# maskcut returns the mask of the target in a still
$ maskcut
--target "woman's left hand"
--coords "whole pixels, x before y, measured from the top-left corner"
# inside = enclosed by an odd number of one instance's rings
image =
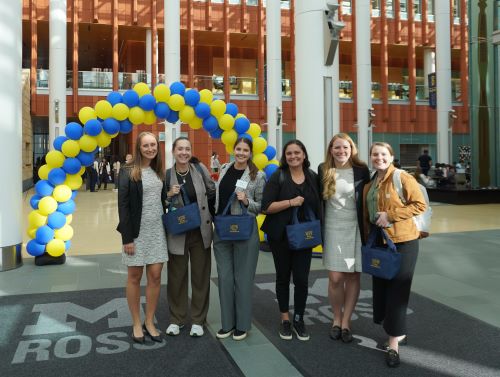
[[[390,226],[390,224],[387,213],[385,212],[377,212],[377,216],[376,225],[380,227],[386,228]]]
[[[236,196],[239,201],[244,202],[242,203],[246,206],[248,206],[249,202],[244,191],[239,191],[241,192],[236,192]]]

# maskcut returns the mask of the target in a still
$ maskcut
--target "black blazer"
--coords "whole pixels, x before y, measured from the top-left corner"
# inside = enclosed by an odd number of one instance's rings
[[[364,167],[353,166],[355,197],[356,204],[358,225],[360,230],[361,238],[364,239],[364,235],[363,228],[364,230],[363,211],[363,191],[364,185],[370,181],[370,175],[368,167],[364,166]],[[318,167],[318,175],[319,185],[321,197],[323,192],[323,162]],[[326,201],[322,199],[323,205],[323,213],[324,213]]]
[[[121,233],[122,239],[122,244],[132,243],[134,239],[138,237],[140,229],[142,211],[143,191],[142,181],[135,182],[130,177],[131,168],[127,167],[124,167],[120,169],[118,180],[118,201],[119,223],[116,229]],[[166,201],[166,188],[164,183],[160,198],[162,205],[164,212],[166,208],[165,199]]]
[[[293,199],[297,194],[289,170],[279,168],[269,179],[264,189],[262,203],[262,211],[265,212],[272,202]],[[261,228],[267,235],[267,237],[273,240],[280,240],[284,239],[286,226],[292,222],[293,208],[288,208],[284,210],[273,214],[267,214]],[[309,169],[305,174],[306,183],[311,190],[314,196],[314,201],[317,205],[313,209],[315,215],[318,219],[322,219],[322,207],[321,198],[319,194],[319,186],[318,177],[316,173]],[[282,178],[280,183],[280,174],[283,174]]]

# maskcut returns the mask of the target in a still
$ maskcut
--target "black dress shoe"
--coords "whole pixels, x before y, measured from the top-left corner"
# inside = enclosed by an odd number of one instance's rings
[[[162,338],[160,334],[156,336],[152,335],[148,330],[145,324],[143,324],[143,329],[144,333],[150,337],[152,341],[161,343],[162,342]]]
[[[407,334],[404,338],[398,341],[399,346],[403,346],[407,345]],[[388,350],[389,348],[389,343],[387,340],[383,345],[383,349]]]
[[[145,339],[144,335],[140,337],[135,337],[133,333],[133,331],[131,335],[132,340],[136,343],[143,344],[145,343]]]
[[[342,329],[341,334],[342,341],[345,343],[349,343],[352,342],[353,338],[351,330],[347,328],[343,328],[345,329]]]
[[[398,367],[400,363],[399,353],[392,349],[389,349],[386,354],[385,357],[387,366],[394,368],[394,367]]]
[[[335,340],[339,340],[341,337],[341,333],[342,331],[340,327],[335,325],[336,326],[331,327],[330,330],[329,335],[331,339]]]

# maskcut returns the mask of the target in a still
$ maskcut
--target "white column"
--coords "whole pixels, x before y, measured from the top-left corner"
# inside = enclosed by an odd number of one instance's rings
[[[311,163],[311,167],[315,170],[319,163],[324,161],[326,145],[325,135],[328,126],[332,128],[332,124],[325,125],[325,82],[332,82],[334,71],[333,66],[325,66],[324,32],[325,14],[327,8],[325,0],[295,1],[295,31],[296,65],[295,69],[296,89],[296,136],[306,145]],[[338,97],[338,90],[332,89]],[[334,106],[329,102],[326,106]]]
[[[425,48],[424,51],[424,90],[425,98],[429,98],[429,90],[428,75],[435,72],[435,54],[433,50],[429,48]]]
[[[180,0],[164,0],[164,15],[165,25],[164,30],[165,50],[165,79],[167,86],[173,82],[180,81]],[[166,122],[165,129],[165,159],[167,168],[173,166],[173,158],[171,150],[173,140],[180,135],[180,123],[172,124]]]
[[[147,28],[146,33],[146,73],[148,78],[149,78],[148,82],[151,84],[152,80],[151,73],[152,75],[152,30]]]
[[[22,134],[22,1],[4,1],[0,13],[0,60],[1,64],[0,75],[0,102],[2,106],[2,115],[0,119],[0,156],[2,163],[2,183],[0,190],[0,271],[11,269],[21,265],[22,225]]]
[[[64,128],[66,124],[66,65],[67,43],[66,31],[67,27],[67,0],[50,0],[49,7],[49,148],[53,148],[53,140],[60,135],[64,135]]]
[[[356,27],[355,29],[356,33],[356,74],[357,84],[356,88],[357,96],[357,113],[358,139],[357,141],[360,158],[364,161],[369,161],[370,133],[368,110],[372,107],[371,90],[371,55],[370,14],[370,0],[356,0],[355,5]]]
[[[267,73],[267,138],[268,144],[276,147],[277,151],[281,151],[281,118],[278,124],[278,112],[281,115],[282,103],[282,71],[281,48],[281,7],[279,1],[268,1],[266,8],[266,51]]]
[[[451,93],[451,60],[450,37],[450,6],[449,1],[435,1],[436,49],[436,74],[437,96],[437,158],[436,162],[443,163],[450,163],[449,158],[449,135],[448,131],[449,125],[449,112],[452,108]]]

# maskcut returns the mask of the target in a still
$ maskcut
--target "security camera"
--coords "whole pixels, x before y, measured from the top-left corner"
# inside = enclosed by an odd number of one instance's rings
[[[448,113],[450,118],[453,119],[457,119],[458,117],[455,112],[455,110],[451,109],[453,110],[449,110]]]
[[[326,5],[329,10],[330,11],[334,13],[338,10],[339,6],[338,2],[334,1],[327,1]]]

